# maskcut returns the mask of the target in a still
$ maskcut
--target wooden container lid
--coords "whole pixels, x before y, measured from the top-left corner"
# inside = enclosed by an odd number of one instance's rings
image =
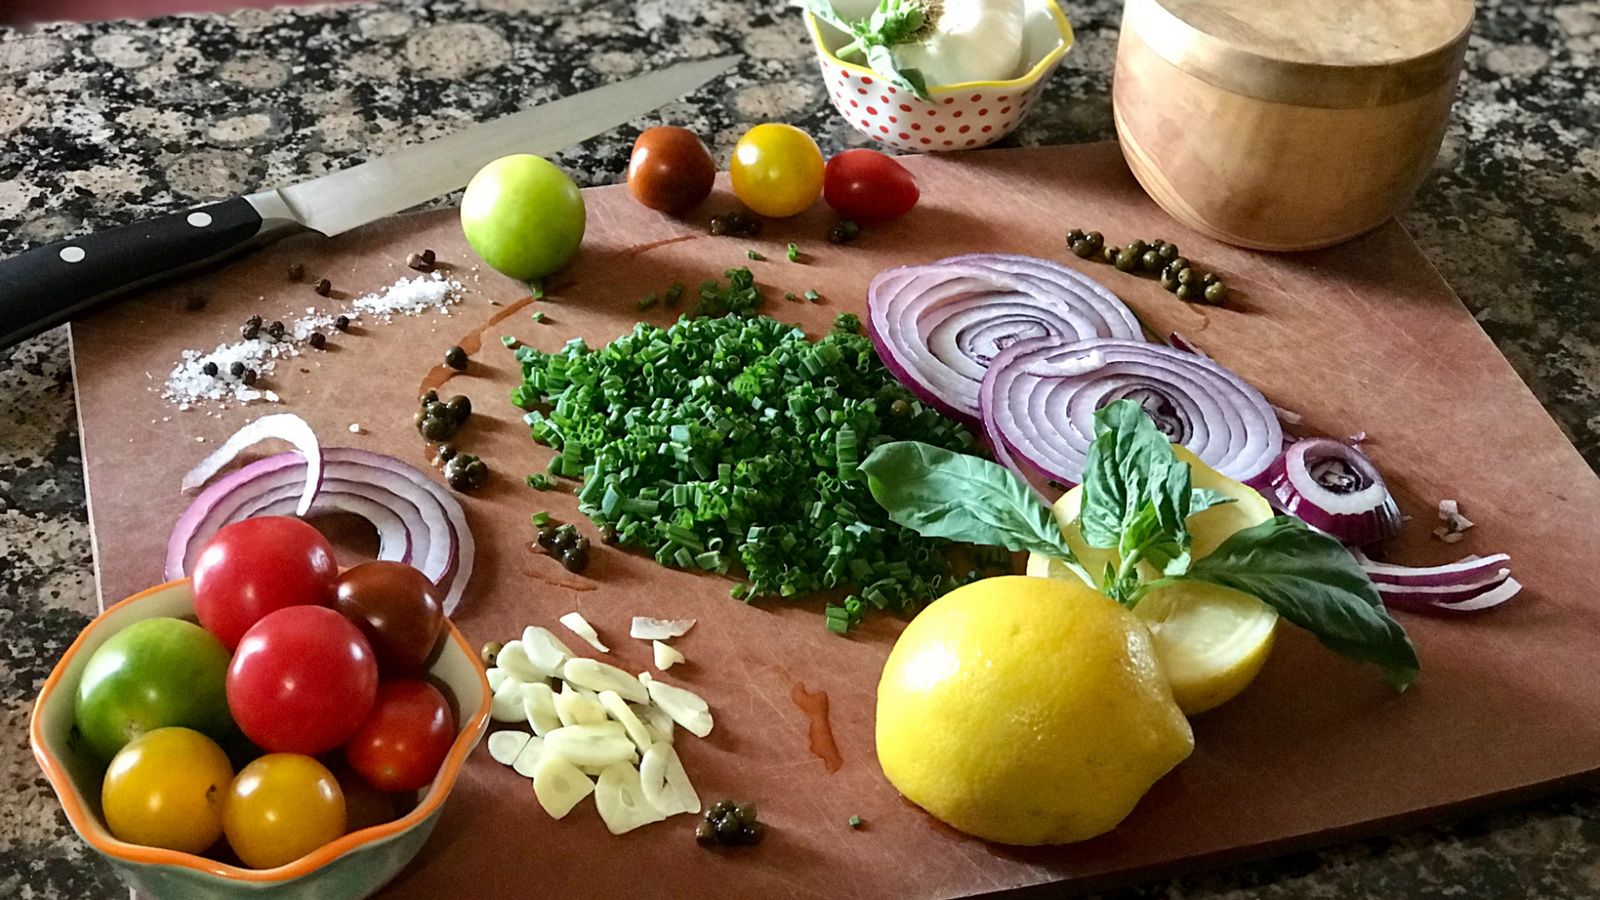
[[[1419,96],[1456,77],[1474,14],[1473,0],[1127,0],[1123,24],[1173,66],[1231,92],[1286,104],[1327,108],[1381,107]]]

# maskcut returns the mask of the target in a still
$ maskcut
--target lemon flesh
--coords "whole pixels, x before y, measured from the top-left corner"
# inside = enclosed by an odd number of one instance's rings
[[[1156,651],[1179,707],[1190,716],[1210,710],[1241,693],[1261,669],[1272,649],[1277,613],[1251,595],[1201,582],[1185,582],[1146,594],[1132,612],[1149,626]],[[1193,559],[1204,558],[1235,532],[1271,519],[1272,508],[1256,491],[1209,468],[1184,447],[1174,445],[1175,454],[1191,466],[1191,485],[1218,491],[1236,502],[1215,506],[1190,517]],[[1115,566],[1121,559],[1115,550],[1090,547],[1084,541],[1077,521],[1082,497],[1081,486],[1062,495],[1052,510],[1070,547],[1091,574],[1102,572],[1108,563]],[[1082,581],[1057,559],[1030,553],[1027,572],[1035,576]],[[1158,573],[1146,570],[1147,578]]]
[[[1153,783],[1192,752],[1194,736],[1162,673],[1148,630],[1132,613],[1080,582],[1015,576],[984,579],[951,592],[922,611],[901,634],[886,663],[877,696],[876,749],[884,774],[900,793],[939,819],[967,833],[998,842],[1025,845],[1073,842],[1102,834],[1123,820]]]

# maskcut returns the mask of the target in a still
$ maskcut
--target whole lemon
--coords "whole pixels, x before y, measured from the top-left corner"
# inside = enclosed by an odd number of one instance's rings
[[[877,697],[876,740],[878,759],[886,776],[899,792],[939,819],[967,833],[1002,843],[1029,845],[1081,841],[1116,827],[1154,782],[1191,753],[1194,741],[1188,722],[1176,704],[1153,651],[1148,631],[1133,614],[1080,582],[1022,576],[1004,576],[978,581],[949,593],[925,609],[904,630],[886,662]]]

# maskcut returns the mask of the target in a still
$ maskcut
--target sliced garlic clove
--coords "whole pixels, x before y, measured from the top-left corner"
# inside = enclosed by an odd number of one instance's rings
[[[519,774],[529,778],[535,777],[539,762],[542,757],[543,740],[535,736],[529,739],[511,764],[513,769]]]
[[[554,696],[554,708],[562,726],[599,723],[607,721],[607,711],[593,694],[587,695],[573,688],[571,684],[564,682],[560,693]]]
[[[646,728],[617,692],[608,690],[599,693],[599,703],[603,710],[623,726],[628,736],[642,753],[650,747],[653,742]]]
[[[521,689],[525,686],[522,682],[514,678],[507,677],[495,691],[491,704],[491,717],[495,722],[520,723],[526,719],[522,708]]]
[[[543,755],[562,758],[576,765],[593,766],[605,766],[619,762],[630,762],[637,758],[636,748],[620,724],[607,722],[594,725],[575,725],[558,728],[545,735]],[[614,730],[606,726],[615,726]]]
[[[662,742],[670,744],[674,742],[674,735],[675,725],[670,717],[658,707],[651,704],[630,704],[630,708],[641,720],[650,734],[654,742]]]
[[[519,754],[526,746],[530,742],[531,736],[523,732],[511,730],[497,731],[489,736],[487,742],[489,754],[495,761],[504,765],[512,765]]]
[[[650,640],[663,640],[684,635],[694,626],[696,619],[677,619],[673,620],[636,616],[631,619],[630,636],[637,639]]]
[[[609,648],[601,642],[596,631],[579,612],[571,612],[560,617],[558,621],[593,647],[600,652],[609,652]]]
[[[595,801],[598,812],[611,834],[618,835],[665,818],[644,798],[639,771],[628,763],[617,763],[602,771],[595,789]]]
[[[686,662],[684,655],[677,649],[659,640],[652,641],[653,660],[657,669],[665,671],[675,664]]]
[[[649,702],[649,695],[639,679],[616,667],[593,659],[576,657],[566,662],[562,670],[562,678],[575,686],[597,691],[613,690],[627,700],[640,703]]]
[[[532,664],[521,641],[514,640],[505,644],[496,657],[497,666],[516,678],[524,682],[537,681],[548,676]]]
[[[491,693],[498,691],[501,685],[512,676],[504,670],[498,667],[491,667],[486,672],[486,676],[490,689]]]
[[[668,816],[680,813],[698,813],[701,808],[701,800],[689,780],[680,758],[670,745],[659,743],[649,748],[643,756],[640,764],[641,784],[647,800],[661,813]]]
[[[561,819],[580,802],[594,792],[595,784],[571,762],[546,753],[542,754],[533,778],[534,792],[542,808],[554,819]]]
[[[698,737],[706,737],[713,729],[713,720],[706,702],[691,691],[652,679],[648,686],[648,692],[652,701],[676,723]]]
[[[537,736],[544,737],[562,725],[555,707],[553,691],[545,681],[540,681],[522,685],[520,693],[522,706],[521,711],[522,717]]]
[[[554,677],[559,675],[563,663],[574,655],[568,646],[549,630],[538,626],[529,626],[524,630],[521,642],[523,650],[532,665],[545,677]]]

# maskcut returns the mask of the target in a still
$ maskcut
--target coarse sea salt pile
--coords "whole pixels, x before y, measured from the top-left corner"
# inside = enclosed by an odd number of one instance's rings
[[[236,362],[254,373],[257,382],[273,374],[277,361],[302,355],[307,340],[315,332],[327,333],[341,314],[356,322],[366,316],[389,322],[396,315],[416,316],[431,311],[448,314],[450,306],[460,301],[462,284],[437,272],[410,278],[403,277],[385,289],[359,297],[341,311],[317,313],[314,306],[285,329],[285,338],[275,340],[267,335],[218,345],[213,351],[185,350],[166,380],[162,396],[181,410],[208,403],[227,403],[279,402],[276,392],[244,383],[244,375],[232,373]],[[215,364],[216,375],[205,374],[207,363]]]

